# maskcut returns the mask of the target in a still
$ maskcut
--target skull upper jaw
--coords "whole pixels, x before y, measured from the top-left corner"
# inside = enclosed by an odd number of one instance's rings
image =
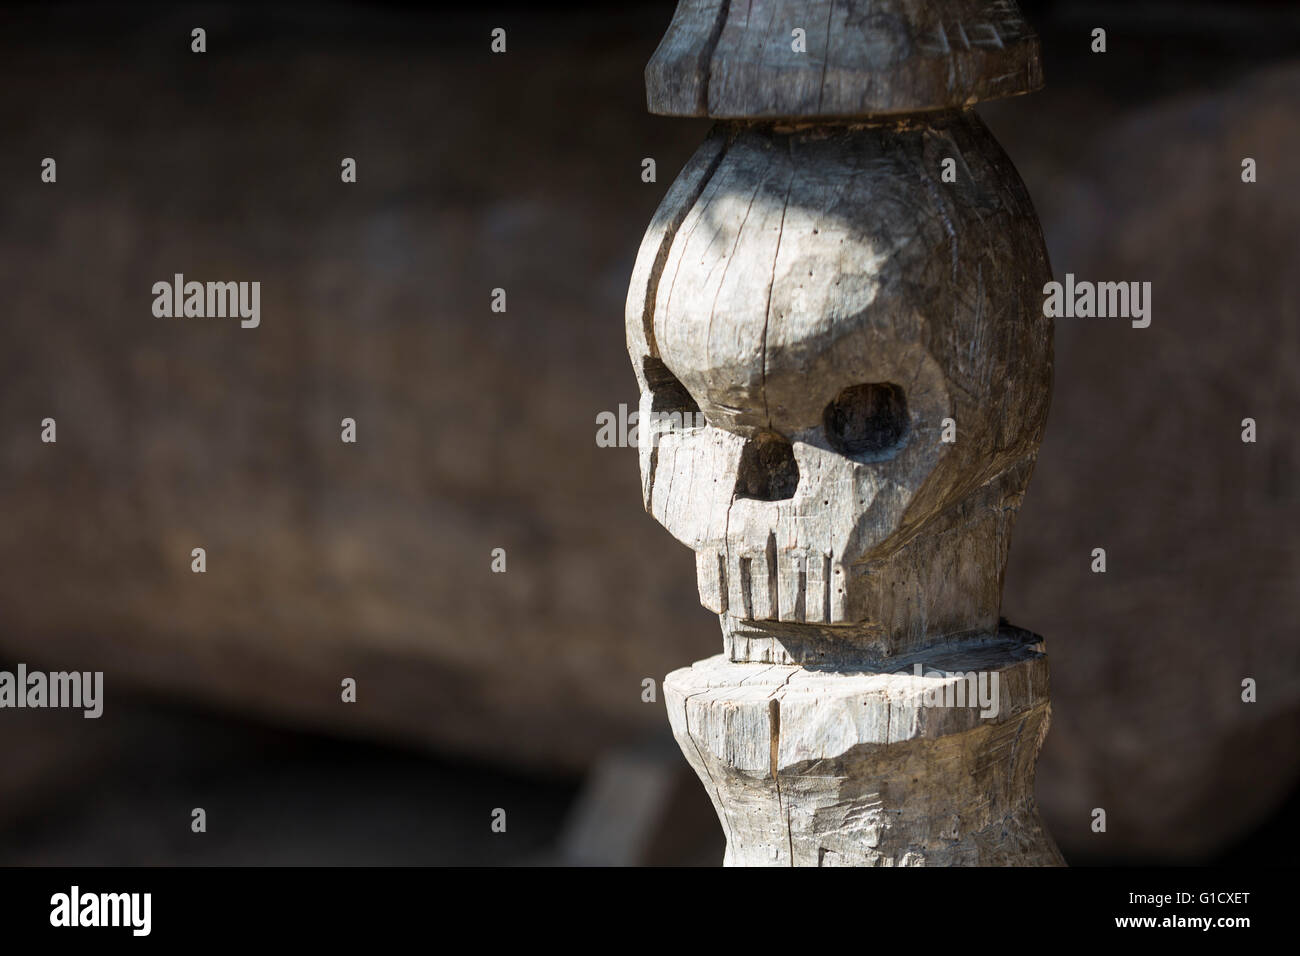
[[[897,489],[878,489],[874,503],[839,525],[828,548],[799,541],[800,525],[795,506],[783,510],[779,503],[734,501],[725,539],[695,543],[700,603],[719,614],[729,659],[804,664],[828,663],[882,666],[889,660],[924,648],[990,637],[997,634],[1006,551],[1032,459],[1013,466],[985,484],[953,498],[943,511],[915,516]]]

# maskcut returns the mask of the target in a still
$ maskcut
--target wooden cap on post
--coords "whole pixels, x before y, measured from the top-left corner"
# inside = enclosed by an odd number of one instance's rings
[[[649,111],[661,115],[739,119],[844,119],[970,107],[976,102],[1033,92],[1043,85],[1038,37],[1012,0],[680,0],[672,22],[646,69]]]

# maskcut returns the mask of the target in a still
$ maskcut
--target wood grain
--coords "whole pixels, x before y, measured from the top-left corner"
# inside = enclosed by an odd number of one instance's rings
[[[726,865],[834,866],[1063,865],[1060,853],[1041,823],[1033,794],[1034,765],[1050,720],[1046,661],[1036,636],[1008,627],[996,639],[949,654],[927,656],[922,677],[911,673],[912,660],[899,660],[890,672],[843,671],[729,662],[722,654],[669,674],[664,685],[670,723],[684,754],[709,792],[728,840]],[[975,706],[932,707],[925,703],[963,681],[954,675],[978,670],[999,678],[998,714],[984,718]]]
[[[966,107],[976,102],[1030,92],[1043,86],[1038,37],[1011,0],[816,0],[754,0],[744,3],[721,0],[681,0],[671,25],[645,71],[650,112],[668,115],[725,118],[847,118]],[[804,30],[805,52],[794,50],[793,30]]]
[[[704,414],[705,426],[658,425],[641,455],[646,506],[679,540],[696,550],[701,601],[723,617],[728,652],[737,660],[876,662],[913,649],[995,630],[1010,531],[1041,440],[1051,389],[1051,321],[1041,314],[1041,288],[1051,275],[1036,219],[1016,172],[973,112],[929,114],[924,121],[787,132],[756,126],[721,127],[705,144],[653,222],[637,265],[627,312],[629,348],[642,385],[642,409],[656,408],[667,382]],[[845,454],[826,423],[837,398],[871,383],[891,384],[904,408],[893,445]],[[779,447],[787,449],[790,488],[761,490],[771,475],[752,472],[759,460],[770,473]],[[939,164],[949,156],[957,162],[957,183],[942,182]],[[957,441],[942,441],[944,419],[957,422]]]

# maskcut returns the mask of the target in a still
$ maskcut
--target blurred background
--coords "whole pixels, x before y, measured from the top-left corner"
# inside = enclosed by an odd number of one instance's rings
[[[648,115],[641,72],[671,17],[672,2],[550,5],[494,2],[454,9],[398,4],[15,5],[0,16],[0,668],[104,670],[106,712],[0,710],[0,864],[273,863],[355,864],[720,863],[723,838],[706,797],[672,743],[661,701],[643,702],[643,681],[721,650],[717,619],[698,605],[692,556],[641,510],[635,449],[596,446],[596,416],[638,399],[624,343],[623,301],[637,245],[656,204],[709,125]],[[1295,425],[1300,419],[1300,4],[1057,1],[1021,4],[1043,39],[1047,89],[978,108],[1023,175],[1043,222],[1056,276],[1153,282],[1153,325],[1058,319],[1056,389],[1046,440],[1013,540],[1003,614],[1046,638],[1053,665],[1054,718],[1037,775],[1042,813],[1071,864],[1289,862],[1300,843],[1300,563]],[[260,280],[262,324],[153,318],[151,285],[178,272],[197,280]],[[507,28],[508,54],[489,53],[489,31]],[[340,184],[342,157],[357,158],[358,183]],[[1108,574],[1089,572],[1092,548],[1107,548]],[[358,443],[339,442],[341,418],[356,418]],[[207,574],[190,573],[191,548],[207,549]],[[58,444],[39,442],[44,417],[58,420]],[[207,30],[207,53],[190,53],[190,29]],[[1257,419],[1258,443],[1240,442],[1242,418]],[[641,182],[641,158],[657,159],[658,183]],[[45,156],[58,160],[56,186],[38,177]],[[190,832],[193,807],[207,810],[208,833]],[[1257,160],[1258,183],[1241,183],[1242,158]],[[1258,703],[1240,702],[1244,677],[1258,681]],[[1091,832],[1092,807],[1107,809],[1107,833]],[[1096,26],[1107,29],[1107,53],[1089,52]],[[488,308],[496,287],[508,291],[506,314]],[[357,680],[356,703],[339,700],[344,677]],[[491,572],[492,549],[506,549],[507,573]],[[506,810],[506,833],[491,832],[493,810]]]

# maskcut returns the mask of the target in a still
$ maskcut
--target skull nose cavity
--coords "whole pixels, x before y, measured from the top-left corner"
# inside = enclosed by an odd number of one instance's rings
[[[908,430],[909,418],[905,394],[900,386],[890,383],[866,383],[844,389],[826,408],[823,415],[823,426],[829,445],[839,453],[862,462],[882,461],[892,457],[902,447]]]
[[[791,444],[786,438],[773,431],[764,431],[748,440],[742,449],[735,490],[735,497],[767,501],[778,501],[792,498],[798,485],[799,473]]]

